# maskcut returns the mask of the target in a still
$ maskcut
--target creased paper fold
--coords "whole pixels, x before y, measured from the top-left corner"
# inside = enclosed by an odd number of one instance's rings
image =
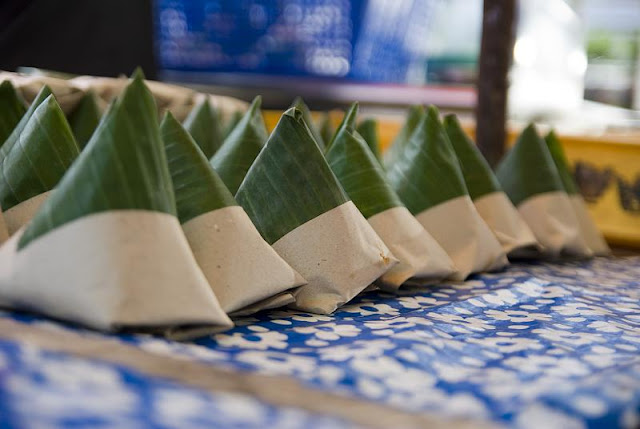
[[[4,212],[4,218],[6,222],[6,225],[9,236],[11,236],[28,223],[35,215],[44,202],[53,191],[48,191],[26,200],[12,207]]]
[[[556,258],[564,255],[582,257],[587,257],[593,255],[581,233],[579,223],[567,194],[563,191],[557,191],[538,194],[525,200],[517,207],[519,212],[534,234],[541,247],[540,253],[546,257]],[[523,248],[523,252],[514,252],[519,256],[537,256]]]
[[[449,255],[458,271],[451,276],[453,280],[463,280],[473,273],[489,271],[500,269],[509,263],[501,246],[487,225],[478,214],[469,196],[465,195],[445,202],[424,211],[416,216],[418,220],[436,240]]]
[[[485,195],[474,200],[474,204],[479,214],[493,232],[507,254],[517,249],[537,246],[537,242],[533,233],[504,192],[498,191]]]
[[[306,283],[304,278],[286,263],[278,254],[261,236],[241,206],[231,206],[215,210],[193,218],[182,225],[186,237],[198,263],[225,312],[249,314],[249,306],[253,312],[273,307],[276,302],[283,302],[282,298],[276,301],[268,299]]]
[[[407,279],[414,278],[419,282],[440,280],[449,277],[456,271],[455,266],[447,254],[433,237],[428,233],[411,213],[403,205],[389,209],[370,217],[368,222],[398,260],[398,264],[385,273],[376,283],[383,289],[393,291],[397,290]]]
[[[294,291],[295,302],[294,307],[301,310],[322,314],[329,314],[350,300],[399,262],[398,261],[357,209],[351,200],[307,222],[285,235],[273,244],[273,248],[295,269],[306,279],[308,283]]]
[[[223,311],[197,265],[176,217],[164,213],[136,210],[121,210],[104,212],[87,216],[58,227],[19,250],[17,246],[23,230],[17,233],[0,248],[0,302],[10,308],[28,310],[106,331],[133,329],[155,332],[183,339],[195,334],[212,333],[232,327],[232,323]]]

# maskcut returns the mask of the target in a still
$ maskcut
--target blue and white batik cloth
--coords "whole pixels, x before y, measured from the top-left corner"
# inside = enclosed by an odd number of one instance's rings
[[[461,283],[406,289],[396,296],[376,291],[365,294],[330,317],[280,310],[238,320],[236,329],[192,343],[180,343],[143,335],[119,335],[121,341],[151,353],[180,358],[238,371],[292,377],[308,387],[399,409],[406,412],[475,421],[518,428],[586,428],[637,427],[640,423],[640,258],[599,259],[558,264],[515,264],[504,272],[480,275]],[[0,340],[0,419],[5,424],[53,427],[88,425],[147,427],[194,427],[215,425],[229,427],[353,427],[353,421],[332,415],[320,415],[294,407],[276,406],[246,395],[207,392],[108,363],[39,349],[25,342]],[[1,316],[27,324],[70,330],[93,336],[102,335],[23,314],[6,313]]]

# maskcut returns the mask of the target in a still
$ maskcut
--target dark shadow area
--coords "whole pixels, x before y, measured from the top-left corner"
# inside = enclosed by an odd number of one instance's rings
[[[105,76],[116,76],[120,74],[130,74],[135,67],[141,66],[148,78],[155,78],[156,72],[153,47],[152,0],[2,0],[0,4],[0,69],[13,71],[19,66],[29,66],[77,74],[85,74]]]

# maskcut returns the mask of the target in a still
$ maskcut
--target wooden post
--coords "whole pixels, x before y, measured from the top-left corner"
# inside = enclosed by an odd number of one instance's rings
[[[511,62],[513,47],[515,0],[484,0],[482,37],[477,86],[476,124],[476,139],[479,148],[487,159],[491,166],[495,167],[502,157],[505,151],[506,139],[506,115],[508,82],[507,75]]]

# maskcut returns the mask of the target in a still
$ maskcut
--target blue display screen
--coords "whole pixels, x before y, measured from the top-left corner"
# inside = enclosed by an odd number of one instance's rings
[[[407,83],[411,78],[411,72],[424,66],[428,24],[434,0],[182,0],[155,0],[156,49],[161,70],[230,73],[252,73],[283,76],[308,76],[374,82]]]

